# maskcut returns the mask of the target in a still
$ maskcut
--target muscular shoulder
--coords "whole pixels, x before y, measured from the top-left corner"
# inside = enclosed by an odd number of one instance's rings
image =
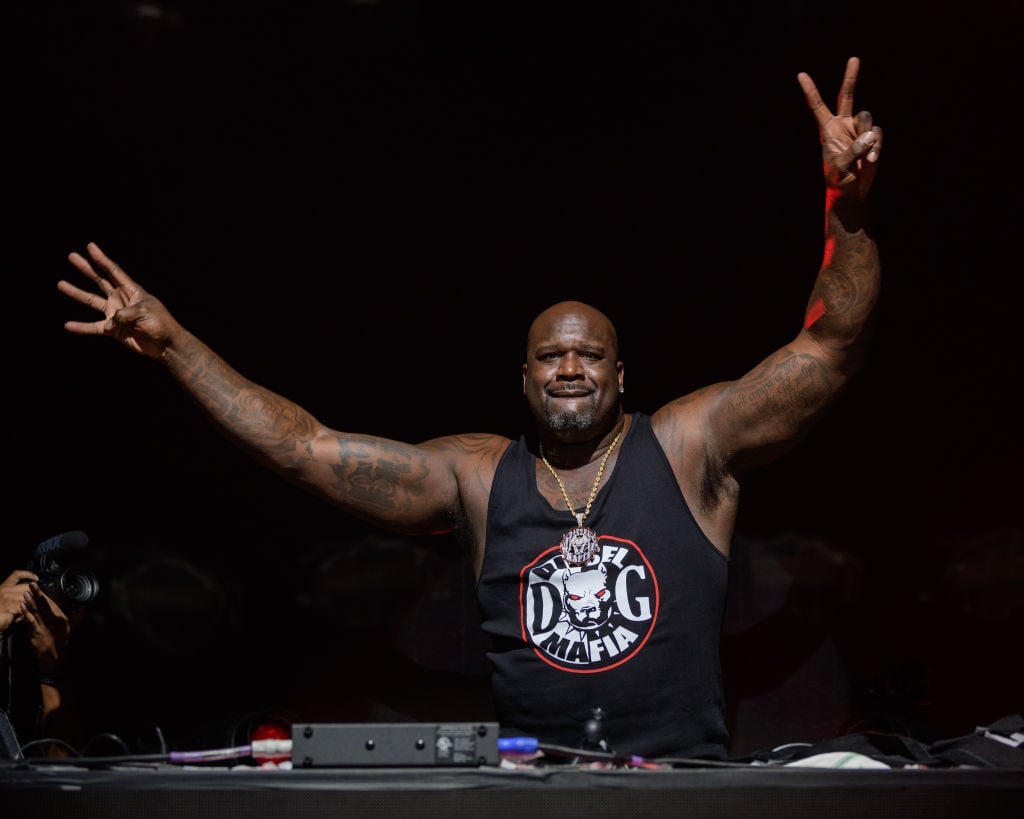
[[[697,456],[708,444],[709,418],[715,404],[722,393],[725,385],[717,384],[700,389],[676,399],[663,406],[651,415],[651,423],[654,433],[670,461],[681,466]]]
[[[712,417],[726,389],[727,384],[716,384],[696,391],[666,404],[652,415],[652,428],[672,467],[685,498],[698,518],[710,528],[708,517],[717,517],[725,508],[733,509],[738,493],[737,481],[729,470],[727,457],[713,433]]]
[[[424,442],[419,446],[432,450],[447,459],[459,470],[467,465],[478,468],[491,464],[492,471],[511,441],[508,437],[487,433],[464,433],[433,438]]]
[[[511,441],[508,437],[486,433],[467,433],[436,438],[425,442],[420,446],[434,451],[436,455],[446,461],[458,484],[457,490],[463,505],[468,507],[474,500],[486,502],[498,463]]]

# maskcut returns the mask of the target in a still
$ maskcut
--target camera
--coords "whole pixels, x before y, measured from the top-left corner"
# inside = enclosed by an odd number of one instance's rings
[[[40,589],[69,615],[82,606],[92,602],[99,593],[99,580],[82,555],[82,551],[89,541],[85,533],[76,531],[65,533],[52,537],[37,546],[27,568],[38,576]]]

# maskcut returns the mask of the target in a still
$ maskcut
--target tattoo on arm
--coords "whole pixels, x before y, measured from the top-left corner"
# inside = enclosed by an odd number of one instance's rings
[[[334,488],[341,493],[347,493],[350,499],[356,503],[386,509],[393,509],[397,507],[396,496],[402,475],[411,473],[412,469],[408,464],[401,464],[381,458],[375,462],[371,460],[359,460],[350,471],[343,464],[333,468],[339,480],[334,484]]]
[[[330,486],[342,504],[358,506],[368,511],[396,512],[409,510],[417,497],[423,496],[426,491],[425,482],[429,474],[425,455],[420,451],[406,445],[362,435],[338,435],[337,460],[329,464],[335,478]]]
[[[784,349],[770,357],[738,382],[729,399],[729,416],[739,429],[755,434],[761,440],[753,442],[755,446],[787,443],[802,432],[809,419],[814,417],[837,393],[839,385],[831,370],[819,359],[807,354],[795,354]]]

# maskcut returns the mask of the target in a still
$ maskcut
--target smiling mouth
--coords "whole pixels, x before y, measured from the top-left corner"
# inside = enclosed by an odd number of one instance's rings
[[[563,388],[565,387],[548,391],[548,395],[551,397],[560,398],[576,398],[589,396],[592,392],[591,390],[584,388]]]

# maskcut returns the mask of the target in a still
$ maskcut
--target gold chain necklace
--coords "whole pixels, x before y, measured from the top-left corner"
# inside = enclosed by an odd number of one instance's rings
[[[580,513],[576,512],[561,478],[545,457],[542,442],[540,446],[541,459],[556,480],[569,511],[577,519],[577,527],[566,532],[563,536],[560,545],[563,557],[569,566],[579,566],[585,564],[597,553],[599,546],[596,533],[592,529],[584,527],[583,523],[590,511],[593,502],[596,497],[607,461],[623,434],[625,424],[623,418],[623,425],[611,443],[602,459],[584,511]]]

